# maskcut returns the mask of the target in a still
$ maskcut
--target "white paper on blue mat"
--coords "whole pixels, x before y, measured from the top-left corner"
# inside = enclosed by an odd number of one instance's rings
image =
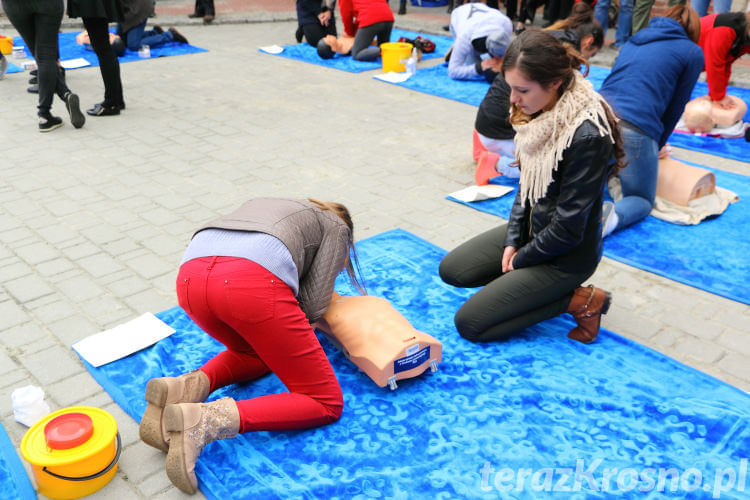
[[[373,78],[379,79],[391,83],[403,83],[411,77],[411,74],[406,72],[390,72],[375,75]]]
[[[74,69],[83,67],[90,66],[90,64],[86,59],[82,58],[75,58],[77,59],[64,60],[60,62],[63,68],[68,69]]]
[[[281,53],[284,50],[282,46],[277,45],[270,45],[272,46],[267,46],[259,47],[260,50],[267,53],[276,55]]]
[[[464,202],[469,202],[478,201],[495,198],[498,198],[513,190],[513,187],[507,186],[490,184],[481,186],[475,185],[469,186],[448,195],[452,197]]]
[[[132,320],[113,328],[90,336],[73,344],[72,347],[90,364],[97,367],[122,358],[149,346],[174,333],[175,329],[164,323],[149,311]]]

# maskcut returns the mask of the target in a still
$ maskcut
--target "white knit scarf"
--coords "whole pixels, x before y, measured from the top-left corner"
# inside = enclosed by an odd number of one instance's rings
[[[576,130],[584,121],[589,120],[597,127],[601,136],[609,135],[611,141],[614,142],[604,106],[608,106],[599,94],[595,92],[592,85],[580,72],[576,71],[572,85],[562,95],[551,110],[545,111],[527,123],[513,126],[516,132],[514,140],[516,147],[516,156],[521,166],[520,189],[521,201],[534,203],[545,195],[548,187],[552,180],[552,174],[556,170],[565,150],[569,147]]]

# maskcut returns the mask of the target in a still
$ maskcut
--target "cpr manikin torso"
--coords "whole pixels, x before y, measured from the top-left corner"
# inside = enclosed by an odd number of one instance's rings
[[[422,373],[429,367],[435,372],[442,355],[442,344],[431,336],[413,328],[407,319],[396,310],[392,306],[386,299],[372,296],[340,296],[334,292],[331,304],[322,321],[317,325],[336,346],[346,354],[348,358],[371,378],[380,388],[390,384],[391,390],[396,388],[396,380],[414,377]]]
[[[686,129],[694,133],[706,133],[710,132],[715,128],[727,128],[736,124],[741,121],[747,111],[747,105],[743,100],[733,96],[728,96],[734,105],[727,109],[722,108],[717,102],[713,101],[707,96],[703,96],[692,100],[687,103],[682,118]]]

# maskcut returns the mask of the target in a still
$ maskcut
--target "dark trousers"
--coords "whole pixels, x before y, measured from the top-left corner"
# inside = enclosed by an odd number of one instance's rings
[[[328,26],[322,26],[319,22],[306,24],[301,27],[306,40],[311,46],[316,47],[319,41],[326,36],[329,35],[337,36],[337,32],[335,24],[335,19],[332,15]]]
[[[547,19],[549,23],[553,23],[558,20],[565,19],[570,14],[573,4],[573,0],[547,0],[548,14]]]
[[[354,60],[365,61],[375,61],[380,55],[380,50],[379,46],[390,41],[390,36],[393,26],[393,21],[385,21],[364,27],[360,27],[357,31],[351,51],[351,55]],[[377,37],[378,48],[370,46],[371,42]]]
[[[195,10],[194,12],[200,16],[210,15],[215,16],[214,0],[195,0]]]
[[[39,114],[49,113],[52,103],[54,92],[63,100],[69,92],[64,79],[64,75],[57,64],[58,56],[58,33],[64,11],[64,4],[62,0],[2,0],[3,9],[11,22],[22,38],[35,59],[38,67],[39,97],[38,106]]]
[[[83,17],[83,23],[88,33],[92,47],[96,54],[99,62],[101,75],[103,80],[105,91],[103,104],[107,106],[118,106],[124,104],[119,62],[109,40],[108,24],[108,20],[103,18],[87,18]]]
[[[563,270],[551,263],[546,263],[502,273],[501,262],[506,234],[507,223],[479,235],[456,247],[441,261],[439,270],[441,278],[450,285],[466,288],[483,287],[458,310],[455,316],[456,328],[461,336],[473,342],[480,342],[501,340],[518,331],[567,311],[574,290],[582,284],[596,270],[596,262],[587,272],[570,272]]]

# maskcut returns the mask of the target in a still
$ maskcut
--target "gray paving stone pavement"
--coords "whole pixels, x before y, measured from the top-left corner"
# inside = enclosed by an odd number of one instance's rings
[[[0,166],[0,420],[18,446],[26,428],[13,420],[10,392],[29,383],[43,387],[52,410],[76,404],[99,406],[114,414],[120,427],[125,448],[116,479],[90,498],[187,498],[166,479],[161,453],[138,442],[137,427],[88,374],[70,347],[75,341],[149,311],[158,312],[176,304],[173,282],[182,251],[196,226],[254,196],[316,197],[344,202],[353,212],[358,240],[399,226],[447,249],[499,223],[496,218],[444,200],[446,194],[472,183],[471,132],[477,108],[377,82],[371,72],[352,74],[258,53],[257,46],[291,43],[295,23],[281,19],[275,22],[186,24],[180,28],[192,43],[210,52],[121,65],[127,108],[120,117],[89,117],[83,130],[73,129],[59,100],[53,110],[65,119],[64,127],[46,135],[36,131],[35,97],[25,91],[28,74],[9,75],[0,85],[2,151]],[[614,306],[602,325],[748,392],[750,388],[750,307],[605,258],[591,281],[614,292]],[[69,71],[68,82],[86,107],[101,100],[103,90],[98,68]],[[750,174],[749,164],[677,149],[675,156],[735,172]],[[427,25],[415,19],[401,27],[418,30]],[[434,33],[443,20],[429,21]]]

